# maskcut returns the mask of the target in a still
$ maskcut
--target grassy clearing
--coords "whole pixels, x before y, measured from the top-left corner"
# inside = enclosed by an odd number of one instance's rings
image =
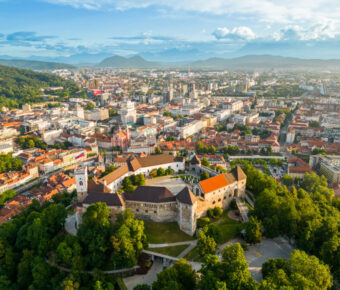
[[[166,223],[160,223],[144,221],[145,229],[145,233],[147,236],[149,243],[157,244],[164,243],[171,243],[185,241],[193,240],[193,237],[190,236],[186,234],[180,230],[177,223],[176,222]]]
[[[192,261],[201,262],[201,258],[199,253],[198,251],[198,247],[196,247],[192,249],[184,258],[188,260],[188,261]]]
[[[212,224],[216,225],[220,233],[220,238],[218,242],[218,244],[222,244],[237,236],[238,229],[241,224],[241,222],[236,221],[228,217],[228,210],[224,211],[221,217],[217,218],[210,218],[210,222],[207,225]]]
[[[186,249],[189,245],[179,245],[177,246],[166,247],[158,248],[149,248],[149,250],[155,252],[163,254],[174,257],[176,257]]]
[[[238,229],[241,223],[232,219],[228,216],[228,210],[224,211],[221,217],[217,219],[212,221],[211,223],[217,225],[220,231],[221,235],[221,241],[219,241],[219,244],[222,244],[228,241],[236,236],[237,234]]]

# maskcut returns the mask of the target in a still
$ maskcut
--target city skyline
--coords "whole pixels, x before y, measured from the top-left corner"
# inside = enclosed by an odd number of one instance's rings
[[[340,43],[340,25],[337,16],[340,12],[335,1],[301,1],[297,3],[293,1],[269,1],[261,0],[238,3],[231,1],[183,1],[176,3],[149,0],[145,1],[75,0],[16,0],[12,1],[2,0],[0,4],[0,57],[55,59],[59,57],[68,57],[74,55],[96,55],[100,56],[120,55],[124,56],[141,55],[150,60],[167,61],[204,59],[210,57],[233,57],[251,54],[267,54],[306,58],[340,58],[340,54],[337,49]]]

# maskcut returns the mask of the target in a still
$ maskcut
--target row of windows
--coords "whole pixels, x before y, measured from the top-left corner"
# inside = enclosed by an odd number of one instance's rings
[[[226,194],[223,198],[224,201],[227,197],[227,196]],[[229,194],[229,198],[233,197],[232,196],[232,194]],[[219,203],[221,200],[221,198],[219,198],[218,201]],[[217,203],[215,202],[217,201],[213,201],[213,204]]]
[[[143,212],[147,213],[150,211],[146,210]],[[157,211],[153,211],[154,214],[157,214]],[[139,212],[139,209],[136,209],[136,212]],[[151,210],[151,212],[152,212],[152,211]]]

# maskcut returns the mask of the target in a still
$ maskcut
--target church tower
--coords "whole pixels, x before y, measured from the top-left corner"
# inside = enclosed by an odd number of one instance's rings
[[[82,166],[80,165],[74,171],[76,179],[76,184],[77,196],[78,202],[83,202],[87,195],[88,185],[88,181],[87,168],[86,166]]]

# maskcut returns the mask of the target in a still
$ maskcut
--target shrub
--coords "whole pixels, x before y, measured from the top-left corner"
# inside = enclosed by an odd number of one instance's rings
[[[222,216],[223,212],[222,208],[216,206],[213,210],[213,213],[215,218],[218,217]]]
[[[197,226],[198,228],[202,228],[206,225],[209,224],[210,220],[208,217],[201,217],[203,218],[199,218],[197,221]]]
[[[236,210],[237,208],[236,200],[234,198],[230,203],[229,207],[231,208],[229,209]]]
[[[245,252],[246,251],[248,250],[248,247],[246,243],[241,243],[241,246]]]
[[[213,218],[214,218],[214,213],[212,209],[209,209],[207,212],[208,217]]]
[[[208,226],[208,230],[207,230],[206,234],[211,237],[217,242],[215,243],[220,243],[222,239],[222,235],[220,230],[217,225],[213,224],[209,224]]]

